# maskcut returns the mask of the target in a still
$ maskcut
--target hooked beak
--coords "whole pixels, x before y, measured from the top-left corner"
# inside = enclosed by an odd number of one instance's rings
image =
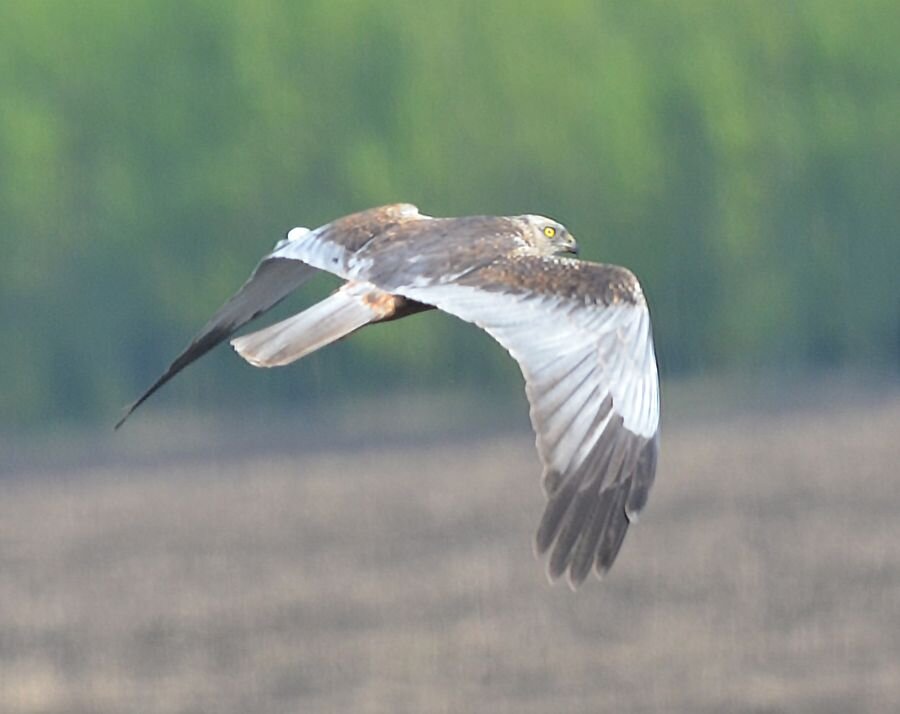
[[[578,256],[579,252],[579,248],[577,243],[573,237],[564,246],[560,246],[560,248],[557,252],[558,255],[571,255]]]

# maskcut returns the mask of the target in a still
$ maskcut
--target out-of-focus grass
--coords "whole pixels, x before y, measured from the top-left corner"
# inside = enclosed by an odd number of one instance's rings
[[[352,450],[283,448],[274,457],[207,454],[205,459],[142,458],[137,466],[104,465],[30,474],[26,467],[0,480],[0,712],[457,712],[597,712],[894,712],[900,696],[900,395],[783,411],[763,410],[668,422],[658,480],[647,511],[605,582],[590,581],[576,593],[548,585],[531,551],[531,537],[544,504],[530,434],[415,442]]]

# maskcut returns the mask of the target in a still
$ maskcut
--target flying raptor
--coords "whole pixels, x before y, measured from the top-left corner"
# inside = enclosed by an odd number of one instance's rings
[[[593,571],[601,577],[615,560],[629,525],[645,505],[655,475],[659,445],[659,386],[648,307],[637,278],[623,267],[578,260],[576,240],[562,224],[539,215],[438,218],[422,215],[413,204],[395,204],[358,212],[314,229],[294,228],[262,259],[241,289],[223,305],[157,381],[127,409],[117,429],[137,407],[178,372],[268,310],[322,269],[347,281],[330,296],[301,313],[256,332],[231,340],[232,347],[253,366],[266,367],[286,365],[365,326],[436,308],[479,326],[497,340],[517,361],[524,376],[547,502],[535,539],[536,552],[547,557],[547,572],[552,581],[564,575],[574,589]]]

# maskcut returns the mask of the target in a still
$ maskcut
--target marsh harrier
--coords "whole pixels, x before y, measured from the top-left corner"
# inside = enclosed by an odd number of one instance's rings
[[[178,372],[273,306],[321,269],[347,281],[330,296],[305,311],[259,331],[231,340],[232,347],[249,363],[262,367],[286,365],[367,325],[436,308],[481,327],[507,349],[523,371],[547,502],[535,539],[537,552],[547,557],[547,572],[552,581],[565,574],[572,588],[582,583],[591,570],[601,577],[613,564],[629,525],[644,506],[655,474],[659,444],[659,385],[647,303],[637,279],[627,268],[578,260],[576,241],[562,224],[541,216],[435,218],[422,215],[414,205],[398,203],[346,216],[313,230],[294,228],[263,258],[242,288],[224,304],[166,371],[126,412],[118,428],[133,410]]]

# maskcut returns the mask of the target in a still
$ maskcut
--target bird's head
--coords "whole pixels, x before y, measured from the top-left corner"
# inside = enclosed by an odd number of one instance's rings
[[[561,224],[551,219],[537,215],[526,215],[521,217],[527,226],[526,239],[541,255],[562,255],[569,254],[578,255],[578,245],[573,235]]]

